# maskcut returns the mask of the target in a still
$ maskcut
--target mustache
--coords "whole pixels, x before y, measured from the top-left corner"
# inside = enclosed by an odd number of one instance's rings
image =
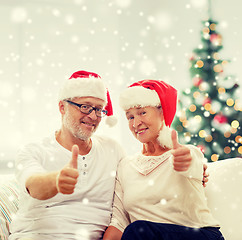
[[[82,119],[81,120],[80,118],[79,123],[83,123],[95,126],[98,124],[94,121],[86,121]]]

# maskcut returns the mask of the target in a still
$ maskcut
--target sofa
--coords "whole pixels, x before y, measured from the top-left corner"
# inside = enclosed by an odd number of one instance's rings
[[[242,158],[233,158],[211,163],[208,163],[209,181],[205,189],[205,193],[207,198],[208,204],[214,216],[220,223],[222,232],[226,240],[242,240]],[[9,235],[9,226],[18,208],[18,202],[19,188],[16,180],[12,174],[8,175],[1,175],[0,178],[0,240],[7,240]]]
[[[7,240],[9,235],[9,223],[10,225],[12,219],[17,211],[18,207],[18,203],[19,199],[18,200],[19,192],[19,188],[16,180],[14,176],[15,175],[10,174],[6,175],[1,175],[0,178],[0,239],[3,240]]]

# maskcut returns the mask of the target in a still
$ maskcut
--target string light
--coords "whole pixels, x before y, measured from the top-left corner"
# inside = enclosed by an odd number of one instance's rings
[[[196,98],[198,98],[200,95],[201,94],[197,91],[193,93],[193,97]]]
[[[193,103],[189,108],[189,109],[191,112],[195,112],[196,111],[196,107]]]
[[[209,135],[205,137],[205,141],[207,142],[211,142],[213,139],[214,138],[210,135]]]
[[[202,60],[198,60],[195,65],[196,68],[202,68],[204,66],[204,62]]]
[[[202,119],[200,115],[196,115],[194,118],[198,123],[201,122]]]
[[[225,89],[225,88],[220,87],[218,90],[219,94],[222,94],[226,92]]]
[[[235,141],[238,143],[242,143],[242,137],[239,135],[235,137]]]
[[[179,114],[178,112],[180,122],[182,122],[186,120],[187,120],[185,112],[185,110],[181,110],[180,112],[179,110]]]
[[[223,68],[222,68],[221,64],[216,64],[218,65],[215,65],[213,69],[214,69],[214,72],[218,72],[216,73],[222,72]]]
[[[184,135],[186,142],[189,142],[191,139],[191,134],[188,132],[187,131]]]
[[[207,91],[209,88],[209,84],[205,82],[202,82],[199,87],[199,90],[202,91]]]
[[[204,115],[205,117],[209,117],[210,116],[210,112],[206,111],[205,110]]]
[[[233,106],[234,102],[234,100],[230,98],[228,100],[227,98],[226,104],[229,106]]]
[[[186,121],[186,117],[182,116],[179,118],[180,122],[182,122]]]
[[[211,156],[211,160],[214,162],[218,160],[218,155],[216,154],[214,154]]]
[[[215,52],[213,55],[213,58],[217,60],[219,60],[219,53]]]
[[[199,135],[201,138],[205,138],[207,135],[206,131],[205,130],[201,130],[199,131]]]
[[[205,110],[210,111],[212,107],[210,103],[206,103],[204,106]]]
[[[217,24],[214,23],[210,24],[210,29],[213,31],[215,31],[216,27],[216,25]]]
[[[212,109],[210,110],[210,114],[212,114],[212,115],[216,114],[216,111]]]
[[[190,94],[191,92],[191,90],[187,88],[185,91],[186,94]]]
[[[234,109],[237,111],[242,111],[242,105],[238,99],[235,101]]]
[[[241,145],[238,149],[238,151],[241,155],[242,153],[242,147]]]
[[[228,131],[224,133],[224,136],[227,138],[229,138],[231,135],[232,134]]]
[[[203,28],[203,33],[205,34],[209,34],[210,30],[208,27],[204,27],[206,28]]]
[[[235,134],[237,132],[237,128],[233,128],[233,126],[230,131],[231,131],[231,133]]]
[[[236,120],[234,120],[234,122],[233,120],[231,124],[232,128],[233,128],[237,129],[239,126],[239,122]]]
[[[188,121],[183,121],[182,123],[183,127],[187,128],[188,126]]]
[[[231,148],[228,146],[224,148],[224,152],[227,154],[229,154],[231,152]]]

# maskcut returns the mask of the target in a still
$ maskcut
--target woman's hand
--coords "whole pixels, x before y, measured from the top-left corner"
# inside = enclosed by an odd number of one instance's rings
[[[174,130],[172,130],[172,134],[171,135],[173,144],[173,148],[172,152],[174,159],[173,163],[174,169],[174,170],[179,171],[184,171],[188,170],[191,164],[192,158],[189,148],[183,145],[179,144],[177,136],[177,132]]]

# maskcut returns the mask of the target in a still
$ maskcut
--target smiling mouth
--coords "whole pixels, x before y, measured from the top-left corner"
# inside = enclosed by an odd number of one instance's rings
[[[141,134],[147,130],[148,128],[144,129],[142,129],[134,132],[137,134]]]
[[[95,124],[82,121],[81,123],[90,127],[95,127]]]

